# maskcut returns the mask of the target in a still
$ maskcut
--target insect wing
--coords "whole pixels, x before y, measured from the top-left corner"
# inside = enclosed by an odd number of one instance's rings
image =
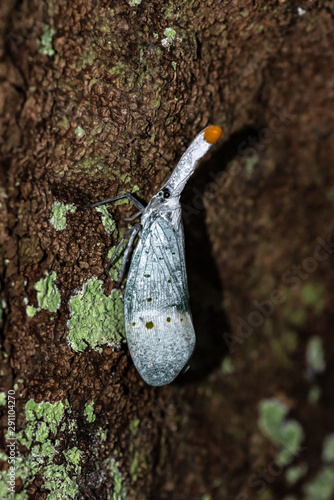
[[[147,383],[154,386],[160,386],[172,382],[182,369],[191,355],[195,345],[195,335],[190,311],[184,251],[184,244],[182,223],[178,224],[177,230],[169,221],[160,216],[150,224],[146,224],[133,256],[129,272],[125,295],[125,323],[127,339],[131,355],[138,372]]]

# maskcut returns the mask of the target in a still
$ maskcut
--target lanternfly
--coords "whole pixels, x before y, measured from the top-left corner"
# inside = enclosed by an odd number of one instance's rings
[[[125,193],[89,206],[95,207],[127,197],[139,210],[129,221],[141,216],[141,221],[128,230],[117,247],[107,267],[107,271],[118,257],[124,241],[128,241],[124,254],[119,282],[123,279],[126,263],[137,235],[139,240],[132,257],[125,292],[124,316],[127,341],[132,359],[141,377],[151,386],[161,386],[172,382],[184,367],[192,354],[195,344],[195,335],[190,308],[185,261],[183,227],[182,223],[180,197],[186,183],[193,173],[199,160],[206,154],[212,145],[220,138],[222,131],[219,126],[209,126],[198,134],[181,158],[169,179],[157,194],[153,196],[146,208],[131,194]]]

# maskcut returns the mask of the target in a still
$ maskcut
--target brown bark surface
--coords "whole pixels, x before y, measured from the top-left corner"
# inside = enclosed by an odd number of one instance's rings
[[[68,449],[80,449],[80,470],[68,470],[78,489],[67,498],[122,498],[120,480],[129,499],[281,500],[290,495],[309,500],[310,485],[324,472],[330,495],[316,498],[332,499],[334,469],[321,457],[325,438],[332,432],[334,351],[332,339],[334,282],[332,237],[334,189],[333,157],[334,153],[334,4],[329,0],[290,2],[282,0],[237,1],[199,0],[152,1],[100,0],[4,0],[0,7],[1,246],[2,368],[4,394],[16,388],[16,432],[26,429],[26,402],[68,402],[62,421],[68,424],[54,433],[55,465],[63,465]],[[190,370],[173,385],[153,390],[137,375],[125,343],[75,352],[67,342],[71,298],[87,281],[102,272],[110,247],[116,244],[128,225],[122,219],[135,213],[129,204],[109,208],[117,229],[108,236],[94,208],[68,213],[66,229],[57,231],[50,221],[54,202],[83,205],[129,191],[148,201],[168,176],[190,141],[208,122],[223,126],[223,140],[195,173],[184,194],[186,250],[191,301],[198,342]],[[303,431],[303,442],[283,469],[273,468],[281,445],[261,429],[261,404],[269,399],[288,408],[286,418],[298,422]],[[26,305],[38,307],[36,283],[54,270],[62,304],[55,312],[43,308],[29,318]],[[42,499],[50,497],[44,464],[30,480],[17,476],[16,493],[25,490],[29,498]],[[313,337],[323,346],[324,362],[320,368],[306,360]],[[307,469],[304,475],[292,485],[287,471],[298,464]],[[85,405],[93,401],[96,418],[89,423],[85,417]],[[117,283],[104,277],[103,292],[108,296]],[[4,404],[1,425],[6,430],[8,413]],[[16,450],[28,458],[29,450],[21,443]],[[108,458],[117,460],[118,473],[111,467]]]

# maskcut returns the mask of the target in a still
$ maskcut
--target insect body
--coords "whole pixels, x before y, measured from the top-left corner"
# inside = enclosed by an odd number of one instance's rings
[[[219,126],[209,126],[197,136],[183,155],[170,178],[145,208],[130,194],[121,195],[90,206],[96,206],[126,197],[136,205],[139,210],[135,217],[141,215],[141,222],[133,226],[127,233],[116,249],[108,267],[115,261],[124,239],[130,238],[124,255],[120,279],[122,278],[131,247],[138,234],[139,240],[133,254],[127,280],[124,305],[126,337],[132,359],[141,377],[151,386],[161,386],[172,382],[184,367],[192,354],[195,344],[195,335],[190,310],[184,250],[184,240],[181,214],[180,195],[187,181],[193,173],[198,162],[219,138],[222,132]]]

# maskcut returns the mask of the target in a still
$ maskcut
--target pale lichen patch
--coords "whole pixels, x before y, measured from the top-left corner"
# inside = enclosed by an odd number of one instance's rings
[[[52,207],[51,214],[52,212],[52,218],[51,216],[50,222],[55,228],[57,230],[64,230],[66,227],[66,214],[69,212],[73,213],[74,211],[75,213],[76,207],[72,204],[64,204],[60,202],[55,202]]]
[[[56,286],[54,282],[56,278],[56,272],[52,271],[51,273],[47,275],[45,279],[42,279],[36,283],[34,287],[37,292],[37,296],[38,304],[40,309],[46,309],[52,312],[56,312],[60,305],[61,301],[60,293]]]
[[[71,346],[75,351],[80,352],[84,351],[88,346],[101,352],[101,346],[105,344],[112,345],[119,344],[125,337],[124,317],[123,306],[123,297],[121,291],[113,289],[108,297],[103,293],[101,281],[97,280],[90,280],[84,285],[82,290],[76,294],[70,299],[69,303],[71,314],[68,324],[69,332],[68,339]]]

